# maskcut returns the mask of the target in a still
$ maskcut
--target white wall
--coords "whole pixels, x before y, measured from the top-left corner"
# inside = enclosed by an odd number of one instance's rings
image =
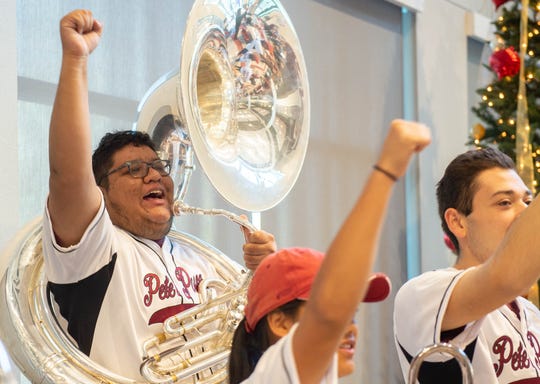
[[[436,207],[435,185],[442,175],[447,164],[458,154],[468,149],[466,143],[472,123],[470,109],[476,100],[473,91],[481,85],[477,83],[478,63],[471,63],[468,59],[480,60],[478,42],[467,37],[467,15],[471,12],[464,8],[466,2],[439,0],[426,1],[423,11],[417,15],[416,25],[417,47],[417,66],[418,118],[433,129],[433,143],[421,154],[420,169],[420,184],[421,208],[420,212],[421,254],[421,269],[425,271],[453,263],[454,257],[443,244],[443,235]],[[469,8],[475,11],[484,11],[476,4],[472,4],[476,8]]]
[[[443,265],[448,265],[446,248],[442,247],[443,240],[436,208],[435,184],[441,176],[446,166],[455,155],[464,151],[468,131],[467,78],[467,38],[465,34],[465,11],[445,0],[431,0],[426,2],[424,11],[417,15],[416,32],[417,36],[418,118],[433,129],[433,142],[420,157],[421,181],[420,192],[422,205],[421,216],[421,238],[422,270],[428,270]]]

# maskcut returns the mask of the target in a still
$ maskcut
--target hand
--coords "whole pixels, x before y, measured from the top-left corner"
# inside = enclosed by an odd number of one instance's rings
[[[243,246],[245,266],[250,270],[254,271],[263,259],[270,254],[276,251],[276,243],[273,235],[267,232],[261,230],[253,232],[250,232],[247,228],[243,228],[245,238],[246,242]]]
[[[102,32],[102,25],[98,20],[94,19],[91,11],[87,10],[75,10],[64,16],[60,23],[60,32],[64,54],[77,57],[85,57],[89,56],[99,43]]]
[[[405,174],[409,161],[414,154],[424,149],[431,141],[431,135],[430,131],[425,125],[415,122],[397,119],[391,122],[389,131],[386,138],[377,163],[379,166],[399,178]]]

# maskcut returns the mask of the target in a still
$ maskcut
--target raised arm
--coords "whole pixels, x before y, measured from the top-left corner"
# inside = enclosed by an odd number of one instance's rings
[[[331,245],[314,283],[309,299],[293,340],[293,350],[301,383],[318,383],[329,366],[343,334],[345,327],[350,323],[359,304],[364,297],[368,278],[371,272],[377,250],[378,242],[388,203],[395,182],[391,176],[400,177],[404,175],[411,157],[429,144],[431,139],[429,130],[421,124],[396,119],[391,125],[377,164],[383,171],[373,169],[359,198]]]
[[[60,32],[63,50],[61,72],[51,118],[49,137],[49,154],[50,170],[48,207],[57,241],[64,246],[76,244],[80,240],[85,229],[99,208],[100,195],[93,176],[91,161],[91,141],[87,77],[87,59],[99,42],[102,30],[101,24],[93,18],[92,13],[86,10],[76,10],[63,17],[60,23]]]

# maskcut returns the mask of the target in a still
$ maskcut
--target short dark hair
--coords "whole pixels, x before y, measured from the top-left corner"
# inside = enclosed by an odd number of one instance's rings
[[[511,169],[515,169],[515,164],[511,158],[496,148],[490,147],[470,150],[458,156],[448,165],[442,178],[438,183],[436,192],[437,196],[439,214],[443,230],[452,242],[458,255],[460,251],[457,239],[449,229],[444,216],[447,209],[454,208],[459,212],[467,216],[472,212],[472,201],[478,187],[476,181],[477,176],[483,171],[494,168]]]
[[[105,176],[113,164],[113,157],[115,153],[126,146],[131,145],[138,147],[147,146],[156,152],[156,148],[155,145],[148,134],[144,132],[131,130],[127,130],[108,133],[104,135],[92,156],[92,168],[97,185],[99,181],[106,189],[108,186],[108,180]]]

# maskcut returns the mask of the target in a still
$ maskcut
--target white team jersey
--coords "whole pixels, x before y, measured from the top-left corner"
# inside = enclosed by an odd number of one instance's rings
[[[292,337],[297,327],[296,323],[287,335],[266,350],[258,362],[253,373],[245,380],[240,384],[300,384],[292,348]],[[320,384],[338,384],[337,361],[337,357],[335,354],[332,363]]]
[[[394,335],[403,375],[407,379],[411,360],[423,347],[444,341],[449,342],[465,351],[472,364],[475,383],[529,383],[540,383],[540,311],[528,300],[518,297],[516,301],[516,313],[506,305],[499,308],[479,320],[466,325],[463,329],[445,332],[441,341],[441,325],[452,291],[461,277],[469,270],[446,269],[427,272],[405,283],[396,294],[394,312]],[[419,377],[419,383],[450,383],[461,382],[459,365],[451,356],[444,354],[433,354],[423,363]]]
[[[51,291],[63,317],[67,322],[67,329],[82,351],[95,361],[113,372],[132,379],[141,379],[139,368],[142,361],[142,343],[162,330],[162,323],[167,318],[201,302],[196,288],[202,279],[219,277],[213,266],[191,249],[166,238],[161,248],[156,242],[134,236],[112,224],[102,200],[100,210],[85,232],[79,244],[66,248],[60,247],[55,241],[47,209],[45,215],[43,234],[43,249],[46,273]]]

